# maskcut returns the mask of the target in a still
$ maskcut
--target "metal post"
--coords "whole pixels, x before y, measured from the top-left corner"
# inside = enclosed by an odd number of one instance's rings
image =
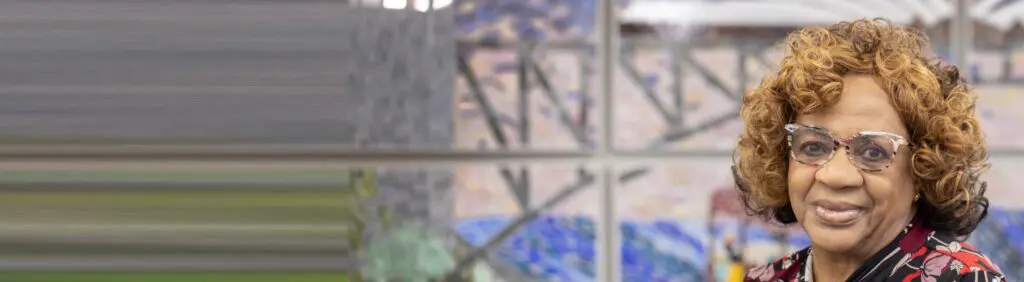
[[[593,104],[593,98],[590,91],[591,75],[591,69],[589,60],[593,60],[592,51],[586,50],[578,54],[579,62],[578,66],[580,74],[580,79],[578,87],[580,96],[578,116],[577,119],[579,125],[586,132],[590,125],[590,115],[589,113]]]
[[[951,60],[961,71],[962,76],[970,77],[970,57],[969,59],[970,52],[973,47],[973,22],[970,16],[970,0],[954,0],[955,13],[950,25],[950,42]]]
[[[741,97],[740,101],[742,101],[742,97],[746,94],[747,88],[747,84],[749,80],[749,76],[747,60],[748,59],[750,44],[747,40],[741,40],[738,46],[738,57],[737,74],[739,83],[736,95],[737,94]],[[742,104],[737,102],[738,106]]]
[[[708,214],[706,226],[707,227],[708,241],[706,255],[707,266],[705,270],[706,276],[704,281],[718,281],[715,276],[714,270],[714,260],[716,253],[716,249],[717,243],[713,225],[716,217],[716,210],[714,205],[711,205]]]
[[[525,148],[528,145],[530,138],[530,85],[529,79],[532,60],[531,59],[532,49],[528,46],[519,46],[516,57],[517,63],[518,92],[519,96],[518,112],[519,118],[519,137],[520,145]]]
[[[531,128],[530,109],[531,108],[529,71],[532,60],[532,49],[531,45],[524,45],[517,48],[517,71],[519,91],[519,105],[518,109],[519,121],[519,134],[520,148],[529,148],[531,136],[530,132]],[[518,182],[522,198],[521,201],[525,210],[530,206],[531,180],[528,166],[524,165],[519,168],[520,172],[518,178]]]
[[[1013,59],[1014,47],[1016,44],[1015,40],[1009,38],[1004,41],[1003,45],[1001,48],[1000,52],[1003,59],[1002,64],[1003,69],[998,79],[999,83],[1013,83]]]
[[[685,112],[685,96],[683,84],[685,77],[683,73],[683,67],[679,57],[679,53],[682,52],[682,47],[677,44],[669,44],[671,59],[672,87],[671,85],[672,90],[673,104],[675,111],[676,124],[681,126],[685,124],[685,120],[684,116]]]
[[[597,152],[597,159],[600,165],[602,188],[600,194],[600,233],[597,237],[599,258],[597,267],[600,271],[597,274],[598,281],[620,281],[621,276],[620,265],[620,242],[618,228],[618,221],[615,211],[615,187],[619,184],[613,168],[614,133],[613,126],[614,110],[613,105],[614,89],[613,76],[618,58],[618,24],[614,0],[599,0],[597,20],[599,26],[597,35],[599,40],[598,48],[599,67],[601,77],[600,81],[601,105],[601,124],[602,137]]]
[[[434,19],[435,17],[433,12],[432,14],[434,4],[434,0],[427,0],[427,6],[424,12],[426,13],[427,21],[426,31],[427,33],[427,45],[434,45],[434,34],[435,26]],[[415,0],[418,1],[423,1],[421,0]]]

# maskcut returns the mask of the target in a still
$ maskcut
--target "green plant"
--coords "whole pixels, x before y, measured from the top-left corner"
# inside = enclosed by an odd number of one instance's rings
[[[375,171],[371,169],[356,169],[350,171],[344,196],[346,210],[345,221],[348,226],[346,234],[349,248],[354,258],[359,258],[363,265],[350,276],[352,282],[373,281],[388,281],[441,282],[437,278],[454,268],[456,261],[451,251],[442,239],[438,238],[420,226],[405,224],[399,227],[391,210],[385,206],[368,206],[365,201],[379,196]],[[366,238],[369,220],[379,220],[384,234],[373,238]],[[461,282],[474,282],[473,277],[482,277],[477,268],[470,268],[461,275]],[[369,211],[375,216],[370,216]]]
[[[346,225],[348,248],[353,259],[358,259],[358,255],[362,250],[366,248],[367,238],[365,238],[368,219],[365,213],[366,208],[363,202],[378,195],[378,191],[376,183],[375,174],[372,169],[355,169],[348,172],[349,176],[347,185],[344,187],[343,200],[345,202],[342,206],[346,209],[343,217]],[[392,223],[392,213],[385,207],[377,207],[376,212],[378,217],[386,227]],[[357,269],[350,279],[353,281],[360,282],[364,281],[364,277]]]

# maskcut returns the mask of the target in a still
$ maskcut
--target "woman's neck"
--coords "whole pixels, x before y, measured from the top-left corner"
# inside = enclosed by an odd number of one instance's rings
[[[834,253],[825,251],[813,251],[811,258],[811,275],[813,275],[813,281],[818,282],[839,282],[846,281],[851,274],[858,269],[867,258],[862,258],[845,254]]]
[[[911,222],[916,214],[916,209],[912,209],[909,216],[900,227],[891,229],[887,232],[881,233],[879,237],[872,238],[868,238],[868,242],[874,242],[868,244],[862,248],[853,252],[832,252],[822,249],[816,249],[812,247],[811,262],[811,271],[815,282],[821,282],[846,281],[863,263],[898,237]]]

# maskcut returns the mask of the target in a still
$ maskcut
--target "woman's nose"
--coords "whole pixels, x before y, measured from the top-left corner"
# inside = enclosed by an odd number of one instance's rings
[[[816,180],[830,187],[835,188],[855,187],[863,185],[863,177],[860,172],[860,169],[853,164],[847,156],[846,150],[838,150],[832,159],[819,167],[815,175]]]

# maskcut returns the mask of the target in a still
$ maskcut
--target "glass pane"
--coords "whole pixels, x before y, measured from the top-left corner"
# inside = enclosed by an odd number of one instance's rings
[[[1022,160],[1015,153],[1024,147],[1021,133],[1024,127],[1021,123],[1024,119],[1019,110],[1024,103],[1020,94],[1024,87],[1024,59],[1021,55],[1021,43],[1024,36],[1018,24],[1017,13],[1012,12],[1020,3],[998,3],[991,1],[978,1],[972,4],[974,20],[971,47],[968,57],[970,65],[961,69],[966,69],[971,83],[979,95],[977,109],[990,151],[992,170],[985,175],[989,182],[987,195],[991,203],[988,219],[983,222],[971,237],[971,242],[998,264],[1010,280],[1024,279],[1024,250],[1019,235],[1024,226],[1024,208],[1019,203],[1023,195],[1012,189],[1006,189],[1021,181],[1019,169],[1015,169]]]
[[[738,198],[730,169],[731,159],[724,157],[691,159],[671,164],[629,166],[619,173],[644,170],[644,174],[624,183],[617,191],[617,211],[620,222],[622,245],[622,281],[736,281],[729,277],[729,270],[735,266],[745,268],[745,264],[765,263],[810,244],[806,235],[796,227],[788,229],[777,228],[755,217],[747,216]],[[727,243],[746,260],[738,263],[731,261]]]
[[[473,281],[549,281],[595,281],[595,262],[597,174],[580,165],[499,165],[355,168],[321,163],[266,162],[234,163],[212,162],[165,163],[93,163],[39,162],[5,165],[0,174],[0,243],[11,246],[0,251],[0,276],[51,281],[85,281],[104,274],[104,281],[151,281],[146,279],[241,281],[264,281],[247,279],[308,279],[302,281],[372,281],[461,275]],[[486,250],[473,258],[473,251],[486,245]],[[505,169],[516,188],[505,181]]]
[[[1016,24],[1019,19],[1008,17],[1015,14],[1005,12],[1020,5],[1006,5],[1006,3],[985,6],[987,0],[976,3],[978,9],[973,27],[973,51],[969,52],[970,66],[960,68],[968,70],[969,78],[979,95],[977,111],[981,118],[982,125],[986,135],[986,140],[992,149],[1018,150],[1024,147],[1024,139],[1020,133],[1024,131],[1024,118],[1019,109],[1024,103],[1020,93],[1024,88],[1024,57],[1021,52],[1024,33]]]
[[[790,32],[806,26],[826,26],[845,20],[886,16],[895,23],[920,27],[929,35],[941,35],[945,23],[916,13],[935,13],[937,17],[945,15],[942,11],[952,4],[935,2],[935,9],[911,10],[894,2],[879,1],[842,3],[837,2],[822,3],[791,1],[631,1],[620,12],[621,30],[621,61],[615,74],[616,91],[615,110],[615,143],[617,148],[629,150],[707,150],[731,153],[742,126],[738,119],[738,109],[742,95],[756,87],[763,77],[774,72],[783,55],[778,43]],[[915,20],[919,16],[928,20]]]
[[[969,242],[976,246],[999,266],[1008,279],[1019,279],[1024,278],[1024,237],[1020,236],[1024,233],[1024,207],[1019,203],[1024,196],[1016,189],[1010,188],[1024,179],[1017,168],[1024,160],[1018,156],[994,156],[991,160],[993,168],[983,177],[988,183],[988,189],[986,195],[990,202],[989,216],[976,230],[971,236]]]
[[[5,20],[6,32],[1,34],[0,65],[0,145],[91,144],[232,144],[338,145],[355,148],[450,149],[581,149],[596,136],[595,107],[588,82],[593,80],[589,39],[593,29],[595,1],[531,1],[369,0],[365,1],[269,1],[47,2],[21,1],[0,3],[0,14]]]
[[[491,0],[457,1],[455,20],[460,43],[458,53],[466,62],[466,68],[460,68],[455,87],[456,116],[455,121],[456,147],[462,149],[526,148],[549,149],[572,149],[591,148],[600,137],[597,90],[591,86],[597,79],[593,42],[597,0],[519,1]]]
[[[596,281],[597,272],[596,263],[597,222],[599,186],[597,182],[600,177],[592,170],[579,171],[585,167],[569,166],[531,165],[528,174],[530,185],[528,195],[521,195],[528,202],[518,202],[497,168],[460,168],[456,170],[455,187],[455,215],[458,233],[473,245],[479,247],[494,239],[498,242],[480,268],[491,268],[495,275],[506,281]],[[527,206],[533,209],[550,206],[533,219],[522,223],[518,230],[513,224],[522,218],[521,206]],[[503,230],[517,230],[503,240],[499,237]],[[479,276],[473,281],[491,281]]]

